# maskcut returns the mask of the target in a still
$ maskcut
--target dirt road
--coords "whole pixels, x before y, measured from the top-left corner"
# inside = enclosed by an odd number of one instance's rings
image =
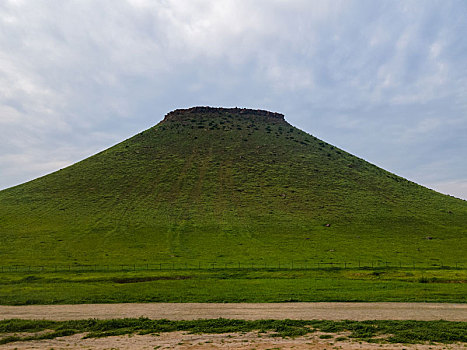
[[[261,319],[301,319],[310,320],[315,319],[338,320],[432,320],[467,321],[467,304],[420,303],[337,303],[228,303],[224,304],[204,303],[151,303],[117,304],[44,305],[16,306],[0,306],[0,319],[10,319],[14,318],[31,319],[66,320],[96,318],[100,319],[146,317],[153,319],[162,319],[181,320],[223,318],[252,320]]]

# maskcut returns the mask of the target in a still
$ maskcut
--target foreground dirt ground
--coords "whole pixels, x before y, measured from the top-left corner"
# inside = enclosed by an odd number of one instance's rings
[[[225,318],[255,320],[262,319],[284,319],[373,320],[377,319],[396,320],[434,320],[467,321],[467,304],[401,303],[305,303],[245,304],[156,303],[154,304],[107,304],[0,306],[0,319],[9,319],[13,318],[63,320],[97,318],[104,319],[145,316],[154,319],[170,319],[174,320],[207,318],[211,319],[221,317]],[[343,350],[364,349],[462,349],[467,350],[467,344],[424,344],[420,345],[388,344],[373,344],[362,342],[357,342],[347,338],[347,334],[329,334],[329,339],[322,339],[323,333],[314,333],[298,338],[282,338],[253,332],[242,334],[237,333],[227,334],[191,334],[180,332],[173,332],[149,335],[129,335],[89,339],[82,339],[86,334],[80,334],[48,340],[12,343],[0,345],[0,349],[255,349],[259,350],[272,349],[339,349]]]
[[[321,332],[292,339],[279,338],[253,332],[242,334],[235,333],[225,334],[190,334],[179,332],[173,332],[156,335],[147,335],[117,336],[94,339],[83,339],[83,334],[79,334],[55,339],[29,342],[17,342],[0,346],[0,349],[95,349],[101,350],[106,349],[185,349],[252,349],[260,350],[273,349],[293,349],[297,350],[306,349],[352,350],[357,349],[418,349],[422,350],[453,349],[467,349],[467,344],[421,344],[414,345],[394,344],[373,344],[362,342],[355,342],[351,340],[337,340],[337,338],[345,336],[345,334],[333,334],[331,339],[320,339]]]
[[[10,319],[15,318],[28,319],[71,320],[95,318],[102,319],[147,317],[153,319],[160,319],[181,320],[226,318],[251,320],[268,319],[296,319],[311,320],[315,319],[330,320],[419,320],[428,321],[441,319],[451,321],[467,321],[467,304],[427,303],[341,303],[337,302],[329,303],[229,303],[222,304],[210,303],[182,303],[104,304],[52,305],[4,306],[0,306],[0,319]]]

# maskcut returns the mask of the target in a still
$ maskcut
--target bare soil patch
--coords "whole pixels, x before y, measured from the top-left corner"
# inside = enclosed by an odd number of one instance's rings
[[[83,339],[84,334],[78,334],[71,336],[47,340],[23,342],[17,342],[0,346],[0,349],[94,349],[102,350],[107,349],[240,349],[255,349],[259,350],[274,349],[293,349],[297,350],[306,349],[339,349],[343,350],[366,349],[418,349],[422,350],[453,349],[466,349],[465,344],[419,344],[415,345],[399,344],[376,344],[347,340],[336,340],[344,335],[335,334],[329,339],[320,339],[320,333],[316,333],[302,337],[294,338],[279,338],[253,332],[242,334],[237,333],[221,334],[189,334],[182,332],[171,332],[158,335],[136,335],[114,336],[102,338]]]

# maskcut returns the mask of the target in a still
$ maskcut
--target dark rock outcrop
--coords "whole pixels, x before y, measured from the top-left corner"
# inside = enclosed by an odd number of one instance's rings
[[[273,121],[285,122],[284,114],[257,109],[237,108],[221,108],[205,106],[198,106],[186,109],[177,109],[172,111],[165,115],[164,121],[170,121],[181,120],[187,118],[187,117],[192,118],[192,117],[196,118],[196,115],[201,115],[204,119],[208,114],[219,115],[225,114],[230,115],[253,116],[263,117],[269,119]]]

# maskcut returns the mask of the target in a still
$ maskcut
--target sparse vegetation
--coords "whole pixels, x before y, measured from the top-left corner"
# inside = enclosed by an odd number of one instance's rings
[[[323,339],[331,339],[335,333],[350,332],[349,338],[371,342],[402,343],[418,343],[431,342],[444,343],[467,342],[467,322],[431,321],[323,321],[315,320],[311,321],[293,320],[263,320],[253,321],[222,319],[213,319],[186,321],[152,320],[145,318],[138,319],[126,319],[98,320],[94,319],[75,321],[46,321],[8,320],[0,321],[0,344],[4,344],[19,341],[27,341],[43,339],[49,339],[76,334],[88,333],[84,337],[91,338],[130,334],[158,334],[166,332],[183,331],[193,333],[227,333],[256,331],[260,333],[273,332],[273,336],[284,337],[293,337],[302,336],[317,331],[332,333],[319,336]],[[338,337],[340,341],[346,340],[346,337]],[[29,334],[26,336],[20,334],[25,332]],[[33,336],[29,333],[38,333]],[[9,335],[1,337],[4,333]]]

